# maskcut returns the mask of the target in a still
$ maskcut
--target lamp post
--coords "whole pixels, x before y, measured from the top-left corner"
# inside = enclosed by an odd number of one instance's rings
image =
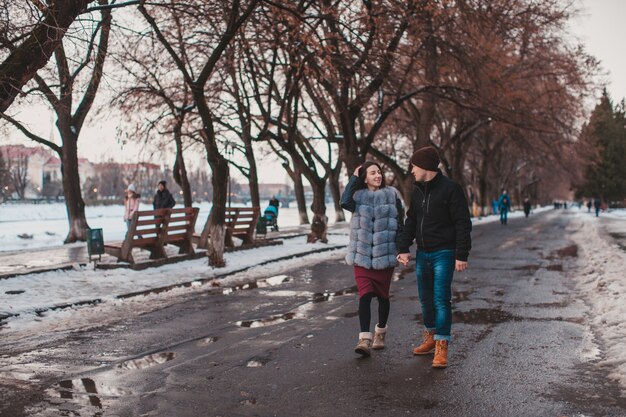
[[[233,144],[229,141],[227,141],[225,146],[225,150],[227,157],[227,163],[229,164],[228,175],[228,183],[227,187],[228,197],[228,206],[230,209],[231,205],[231,180],[230,167],[231,159],[233,155],[234,151],[234,144]]]

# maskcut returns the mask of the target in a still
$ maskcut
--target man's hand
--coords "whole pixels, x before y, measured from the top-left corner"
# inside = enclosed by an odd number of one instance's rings
[[[464,261],[456,260],[455,269],[458,272],[466,270],[468,266],[468,262]]]
[[[408,264],[410,260],[410,254],[408,253],[397,254],[397,259],[399,263],[406,267]]]

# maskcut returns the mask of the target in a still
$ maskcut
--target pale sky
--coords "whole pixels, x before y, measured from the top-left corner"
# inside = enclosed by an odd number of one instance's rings
[[[583,13],[571,23],[571,32],[586,48],[587,52],[599,59],[606,76],[601,78],[605,82],[615,104],[626,96],[626,48],[623,43],[626,38],[626,0],[578,0]],[[93,162],[101,162],[111,157],[116,160],[125,162],[148,161],[173,166],[173,154],[151,153],[141,146],[131,143],[123,145],[115,141],[117,125],[116,121],[106,117],[101,117],[96,120],[88,118],[79,141],[79,156],[87,158]],[[55,120],[47,108],[31,106],[19,109],[14,106],[7,112],[27,124],[42,137],[49,139],[51,134],[57,135],[54,125]],[[259,166],[261,182],[284,182],[286,177],[280,165],[266,158]],[[10,128],[0,134],[7,134],[0,139],[0,143],[22,143],[32,147],[35,143],[25,138],[18,132]],[[203,151],[192,157],[198,163],[205,159]]]

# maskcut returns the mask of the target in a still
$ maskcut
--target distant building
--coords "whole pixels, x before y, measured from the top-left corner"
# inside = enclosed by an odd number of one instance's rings
[[[283,196],[290,196],[292,193],[292,189],[289,185],[285,184],[275,183],[263,184],[265,183],[259,183],[259,194],[261,199],[267,199],[279,194]]]
[[[14,184],[14,188],[19,187],[22,179],[24,180],[21,185],[24,189],[24,198],[39,198],[43,196],[55,196],[60,193],[62,196],[62,186],[61,161],[53,151],[43,147],[29,147],[22,145],[5,145],[0,147],[0,151],[7,167],[11,174],[18,183]],[[84,158],[79,158],[79,173],[80,177],[83,181],[87,178],[93,175],[93,164]],[[20,194],[15,191],[14,194]]]

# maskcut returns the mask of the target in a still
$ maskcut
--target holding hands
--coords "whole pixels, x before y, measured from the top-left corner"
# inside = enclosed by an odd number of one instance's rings
[[[399,263],[406,267],[408,264],[410,260],[410,254],[408,253],[402,253],[397,255],[397,259]]]

